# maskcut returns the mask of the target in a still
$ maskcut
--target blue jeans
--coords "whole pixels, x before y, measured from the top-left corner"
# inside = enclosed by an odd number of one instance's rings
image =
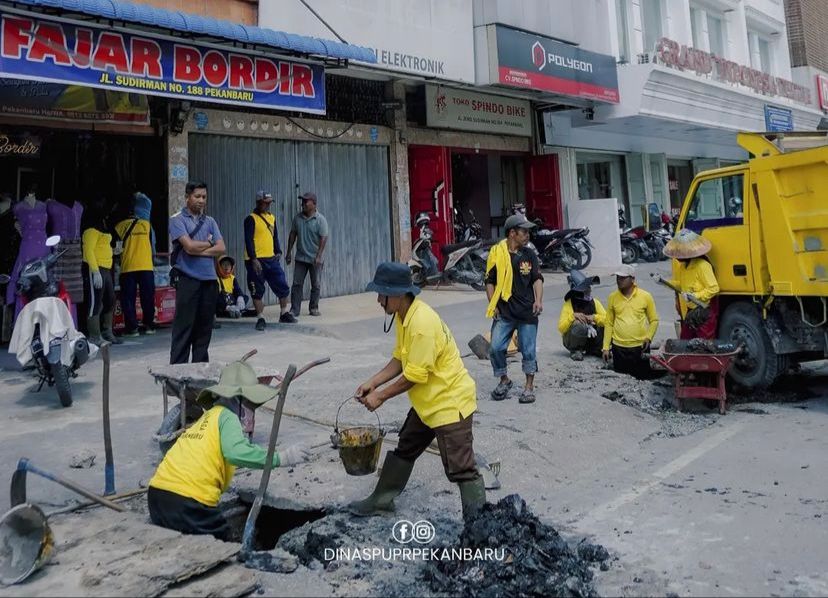
[[[498,317],[493,319],[491,333],[490,358],[495,377],[500,377],[507,374],[507,364],[506,357],[508,345],[515,330],[518,330],[518,349],[522,356],[522,370],[524,374],[534,374],[538,371],[536,355],[537,324],[533,324],[511,321]]]

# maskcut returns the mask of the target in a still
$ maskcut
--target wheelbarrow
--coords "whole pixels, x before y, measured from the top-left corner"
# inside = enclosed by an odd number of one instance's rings
[[[684,411],[684,399],[697,399],[717,401],[720,415],[725,415],[727,398],[725,383],[727,372],[741,349],[728,342],[722,341],[709,341],[697,342],[672,339],[667,341],[660,355],[651,355],[650,359],[663,367],[673,375],[675,384],[675,392],[679,411]]]
[[[163,419],[158,431],[154,436],[162,453],[166,452],[186,429],[202,415],[203,409],[197,404],[196,400],[201,391],[208,387],[219,383],[221,371],[228,364],[219,362],[165,365],[152,367],[148,370],[157,383],[161,384],[163,404]],[[243,431],[251,438],[255,427],[255,412],[243,406],[241,417]],[[282,381],[278,371],[272,369],[254,368],[260,384],[271,385],[274,380]],[[245,361],[258,352],[254,349],[242,356],[241,361]],[[169,396],[179,398],[179,404],[169,407]]]

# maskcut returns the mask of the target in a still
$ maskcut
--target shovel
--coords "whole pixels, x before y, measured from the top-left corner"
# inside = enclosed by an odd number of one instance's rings
[[[124,512],[125,508],[81,486],[57,475],[45,471],[31,464],[27,458],[20,459],[12,477],[10,489],[10,502],[12,507],[26,502],[26,491],[27,471],[59,484],[97,503],[119,512]]]

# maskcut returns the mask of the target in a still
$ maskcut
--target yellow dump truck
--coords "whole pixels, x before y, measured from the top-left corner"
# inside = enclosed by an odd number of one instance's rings
[[[749,388],[766,387],[795,363],[828,358],[828,132],[739,134],[738,142],[752,157],[746,164],[702,172],[695,177],[680,215],[678,227],[691,229],[709,239],[713,247],[709,256],[720,285],[718,337],[742,344],[745,348],[730,373],[732,381]]]

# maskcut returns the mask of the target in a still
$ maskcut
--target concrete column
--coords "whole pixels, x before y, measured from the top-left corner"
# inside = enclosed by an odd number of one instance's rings
[[[747,21],[744,2],[740,2],[737,6],[735,10],[726,14],[727,30],[729,49],[731,53],[728,58],[736,63],[751,66],[749,45],[748,44]]]
[[[636,64],[638,55],[645,52],[644,44],[642,10],[640,0],[629,0],[631,3],[629,14],[629,29],[630,41],[631,63]]]
[[[680,44],[684,44],[693,47],[691,23],[691,14],[689,2],[682,2],[678,3],[672,2],[668,2],[665,7],[667,12],[667,36]]]
[[[188,133],[186,129],[184,132],[175,135],[167,131],[166,140],[166,145],[168,176],[168,214],[172,215],[179,211],[184,205],[185,189],[189,177],[188,164]]]
[[[401,102],[401,107],[394,110],[393,121],[393,133],[389,148],[390,158],[389,166],[391,181],[391,193],[394,259],[405,262],[410,258],[411,252],[410,191],[409,182],[406,107],[406,89],[404,83],[400,81],[395,81],[388,84],[387,89],[387,95],[394,101]]]

